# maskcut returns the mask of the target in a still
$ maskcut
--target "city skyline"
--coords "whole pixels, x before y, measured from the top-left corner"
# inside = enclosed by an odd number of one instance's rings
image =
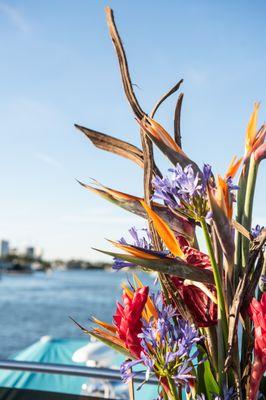
[[[0,2],[0,38],[2,45],[0,117],[2,143],[0,150],[1,186],[2,190],[0,213],[1,236],[11,238],[20,248],[29,242],[34,247],[42,246],[47,258],[109,260],[90,248],[109,248],[105,238],[117,240],[133,225],[143,227],[143,221],[95,196],[79,186],[76,179],[86,182],[93,178],[115,189],[142,196],[142,170],[129,161],[98,150],[74,127],[75,123],[121,138],[139,146],[139,129],[123,93],[117,62],[105,21],[104,6],[108,4],[114,9],[116,21],[126,50],[135,91],[142,106],[148,113],[162,95],[179,79],[185,78],[181,90],[185,92],[182,114],[182,130],[184,149],[201,167],[205,161],[216,166],[215,173],[223,174],[233,155],[242,156],[245,130],[255,100],[261,102],[260,123],[266,119],[266,80],[264,69],[266,58],[263,42],[266,29],[264,22],[265,2],[243,2],[181,1],[154,2],[150,1],[132,3],[119,1],[88,2],[84,0],[52,3],[27,1]],[[264,208],[263,185],[266,175],[263,163],[258,178],[255,222],[264,225],[262,217]],[[176,95],[162,106],[157,119],[171,132]],[[168,164],[161,156],[158,161],[164,173]]]
[[[34,258],[42,257],[43,256],[43,252],[41,248],[37,248],[29,244],[25,246],[21,247],[14,246],[14,244],[11,240],[7,239],[0,238],[0,257],[4,258],[8,256],[9,255],[17,255],[17,254],[26,256],[33,259]]]

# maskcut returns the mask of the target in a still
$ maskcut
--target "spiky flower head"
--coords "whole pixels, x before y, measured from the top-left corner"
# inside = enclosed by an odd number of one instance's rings
[[[144,228],[145,229],[136,229],[136,227],[131,227],[128,231],[131,237],[131,242],[129,243],[123,236],[118,242],[124,245],[133,245],[133,246],[148,250],[152,250],[152,245],[151,236],[149,230]],[[118,258],[114,258],[114,263],[112,267],[113,269],[118,271],[119,270],[126,267],[131,267],[135,265],[133,264]]]
[[[148,380],[151,374],[155,374],[157,377],[171,379],[176,385],[185,386],[189,391],[189,382],[195,379],[195,374],[193,362],[197,357],[198,352],[195,348],[195,344],[199,342],[202,338],[194,326],[182,319],[178,319],[173,308],[163,304],[161,293],[153,298],[154,303],[158,314],[157,318],[152,318],[147,322],[143,321],[143,325],[142,332],[138,335],[142,349],[141,355],[138,361],[127,362],[122,364],[121,368],[122,378],[126,381],[132,378],[132,373],[131,368],[137,364],[144,364],[146,371],[146,380]]]
[[[264,227],[257,224],[254,228],[251,228],[251,233],[253,237],[253,238],[257,238],[261,233],[261,232],[264,228]]]
[[[155,177],[153,181],[154,193],[154,199],[159,199],[172,209],[180,212],[196,220],[199,218],[207,216],[209,209],[207,199],[207,185],[211,175],[211,167],[207,164],[204,165],[202,173],[195,172],[191,164],[183,168],[180,164],[177,164],[175,168],[169,169],[170,175],[163,178]]]

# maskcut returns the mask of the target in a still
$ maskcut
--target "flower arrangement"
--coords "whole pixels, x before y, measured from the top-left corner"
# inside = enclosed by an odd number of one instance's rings
[[[246,399],[254,400],[266,393],[266,380],[263,376],[266,370],[266,298],[265,287],[266,259],[264,255],[266,230],[259,226],[252,226],[252,212],[257,173],[261,162],[266,156],[266,124],[257,129],[259,104],[255,104],[246,131],[244,156],[238,159],[234,157],[224,176],[215,177],[210,165],[206,164],[201,168],[182,149],[180,129],[180,117],[183,94],[179,95],[175,112],[174,138],[153,118],[162,102],[179,89],[182,80],[167,92],[157,103],[149,115],[142,110],[135,95],[130,77],[126,55],[115,23],[112,10],[107,7],[106,12],[111,37],[117,53],[125,93],[139,125],[142,149],[114,137],[76,125],[98,148],[116,153],[133,161],[144,169],[144,199],[103,186],[95,181],[93,185],[82,185],[103,198],[145,219],[148,224],[141,230],[130,228],[131,242],[123,238],[111,244],[121,251],[101,251],[115,258],[113,268],[118,271],[124,268],[131,270],[155,271],[158,275],[159,285],[152,287],[144,286],[137,276],[133,274],[133,284],[123,286],[122,303],[118,302],[112,325],[93,318],[96,327],[85,331],[125,355],[126,360],[121,366],[121,378],[128,383],[134,376],[134,367],[140,363],[145,371],[144,383],[154,376],[158,382],[158,399],[180,399],[184,398],[197,400]],[[157,146],[173,165],[164,177],[155,163],[153,155],[153,145]],[[201,240],[196,236],[201,229]]]

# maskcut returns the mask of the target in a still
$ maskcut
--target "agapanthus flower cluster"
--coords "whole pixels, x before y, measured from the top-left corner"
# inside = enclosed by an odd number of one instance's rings
[[[128,243],[126,239],[123,236],[118,242],[124,245],[131,245],[147,250],[152,250],[152,244],[151,237],[150,233],[148,229],[136,229],[136,227],[131,227],[128,231],[131,237],[132,241],[132,242]],[[118,258],[114,258],[114,262],[113,267],[114,270],[119,270],[122,268],[135,266],[133,264]],[[142,235],[139,234],[141,233]]]
[[[121,372],[123,380],[126,382],[133,377],[131,368],[138,364],[143,364],[146,369],[146,381],[153,374],[159,378],[171,379],[176,385],[185,386],[189,391],[189,383],[195,379],[195,373],[193,363],[196,359],[198,355],[198,351],[195,346],[202,338],[195,327],[182,319],[178,319],[173,308],[163,304],[161,292],[154,298],[154,302],[158,316],[151,318],[148,322],[143,320],[143,326],[142,331],[138,336],[141,340],[142,351],[139,360],[127,361],[121,365]]]
[[[162,200],[164,204],[175,210],[181,210],[185,211],[185,214],[196,219],[199,217],[206,217],[209,211],[207,199],[207,184],[211,176],[211,166],[205,163],[202,172],[195,172],[191,164],[183,168],[179,163],[176,167],[168,170],[171,174],[171,175],[161,178],[157,175],[153,180],[154,194],[153,198]]]

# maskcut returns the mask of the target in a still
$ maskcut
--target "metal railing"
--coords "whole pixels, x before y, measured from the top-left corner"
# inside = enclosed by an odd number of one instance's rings
[[[82,366],[70,365],[59,364],[43,363],[24,361],[10,360],[0,360],[0,369],[38,373],[53,374],[69,375],[76,376],[81,376],[89,378],[95,378],[114,381],[115,380],[121,381],[121,376],[119,370],[107,368],[102,368]],[[137,373],[134,377],[133,381],[137,383],[142,383],[145,379],[145,375],[142,373]],[[153,385],[159,383],[155,378],[151,377],[147,383]]]

